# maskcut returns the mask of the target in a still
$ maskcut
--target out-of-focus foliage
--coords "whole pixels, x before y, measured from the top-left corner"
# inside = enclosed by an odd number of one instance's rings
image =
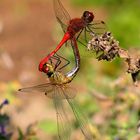
[[[39,123],[39,128],[50,134],[55,135],[57,135],[57,129],[56,122],[55,122],[51,120],[45,120],[47,121],[43,121]]]
[[[140,45],[140,31],[139,24],[138,24],[140,21],[139,14],[140,16],[140,8],[139,10],[140,3],[138,6],[130,7],[131,6],[126,7],[128,6],[121,7],[117,9],[114,10],[117,12],[111,12],[110,17],[107,22],[109,27],[111,30],[111,31],[116,37],[120,42],[121,46],[126,48],[133,47],[139,47]]]
[[[105,7],[115,6],[115,7],[119,5],[120,6],[121,5],[125,5],[127,2],[128,5],[132,4],[139,3],[139,0],[134,1],[128,0],[112,0],[114,1],[110,0],[93,0],[95,1],[91,0],[87,1],[81,0],[76,0],[78,1],[74,1],[72,2],[76,5],[84,6],[86,3],[86,6],[96,5],[97,6],[107,6]]]
[[[20,128],[18,128],[18,133],[19,137],[18,135],[18,140],[39,140],[36,136],[36,131],[34,130],[35,124],[32,124],[28,126],[25,133],[24,134]]]
[[[34,129],[35,125],[34,127],[34,124],[29,125],[27,128],[25,133],[24,134],[20,128],[16,129],[18,128],[14,128],[17,126],[13,126],[12,122],[11,121],[11,116],[9,114],[5,113],[2,112],[2,110],[4,106],[9,104],[9,102],[6,98],[0,105],[0,140],[9,140],[13,139],[22,140],[37,140],[36,135],[35,137],[36,133]],[[15,132],[18,132],[18,135],[17,136],[13,136],[17,133]]]
[[[20,100],[15,97],[15,93],[20,86],[20,84],[16,81],[10,81],[12,82],[9,81],[8,83],[2,82],[0,82],[0,86],[1,98],[7,98],[10,102],[15,104],[19,104],[20,101],[18,101]]]
[[[0,138],[1,140],[5,140],[9,139],[7,140],[11,139],[12,133],[7,131],[7,129],[6,131],[7,127],[9,127],[10,123],[10,118],[7,114],[3,113],[2,114],[2,109],[5,105],[9,104],[9,102],[7,99],[3,101],[0,105]]]

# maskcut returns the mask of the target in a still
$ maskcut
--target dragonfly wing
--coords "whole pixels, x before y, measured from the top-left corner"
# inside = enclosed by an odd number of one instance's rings
[[[66,98],[70,99],[74,98],[76,95],[75,89],[70,86],[66,85],[55,85],[53,89],[55,93],[56,92],[58,93],[54,95],[56,96],[54,96],[52,93],[53,92],[48,92],[46,93],[47,97],[51,98],[55,98],[53,97],[61,99],[68,99]],[[57,96],[59,97],[55,97]]]
[[[92,33],[92,32],[96,34],[101,34],[105,32],[107,28],[107,27],[104,21],[96,20],[95,19],[92,23],[87,26],[87,30]]]
[[[53,93],[53,97],[54,95],[53,99],[56,111],[57,119],[57,124],[58,132],[59,140],[70,140],[71,130],[71,122],[69,120],[68,116],[69,116],[67,112],[66,113],[65,105],[63,103],[63,101],[62,101],[60,96],[58,95],[62,94],[58,92],[60,92],[60,89],[55,88],[54,92]]]
[[[88,121],[88,120],[85,115],[81,112],[79,107],[77,103],[76,105],[76,102],[72,99],[67,99],[68,102],[73,112],[77,122],[78,122],[80,128],[86,140],[93,140],[93,137],[91,131],[89,127],[90,127]]]
[[[44,83],[46,84],[42,84],[35,86],[29,87],[20,89],[17,91],[24,92],[42,92],[46,93],[54,91],[53,90],[53,86],[55,86],[50,83]]]
[[[64,32],[66,32],[67,26],[71,18],[70,17],[70,16],[60,1],[61,0],[53,0],[55,14],[57,19],[61,26]]]
[[[60,93],[64,99],[73,99],[76,95],[76,89],[71,87],[72,86],[67,85],[62,87],[61,88]]]

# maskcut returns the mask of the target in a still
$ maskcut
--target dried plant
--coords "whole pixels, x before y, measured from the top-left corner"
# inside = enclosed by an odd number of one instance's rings
[[[124,59],[128,66],[127,71],[129,74],[130,72],[134,83],[136,84],[137,82],[137,78],[140,71],[140,56],[135,56],[131,55],[128,51],[121,48],[118,41],[112,36],[111,32],[106,32],[103,34],[99,34],[101,35],[95,34],[91,34],[92,38],[88,43],[87,48],[90,52],[91,51],[95,52],[99,61],[102,60],[111,61],[117,57]]]

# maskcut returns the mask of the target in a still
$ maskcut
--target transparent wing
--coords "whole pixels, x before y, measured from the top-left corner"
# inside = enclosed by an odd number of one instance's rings
[[[76,95],[75,89],[68,85],[56,85],[54,88],[54,90],[57,90],[57,94],[55,96],[57,96],[59,97],[55,97],[56,98],[63,99],[67,99],[65,98],[71,99],[75,97]],[[52,98],[54,98],[54,97],[54,95],[53,96],[52,92],[48,92],[46,93],[47,97]],[[64,91],[66,92],[63,92]]]
[[[72,99],[76,96],[76,92],[77,93],[75,88],[73,88],[69,85],[68,85],[61,87],[61,93],[64,97],[65,99],[69,98],[67,99]]]
[[[77,122],[78,122],[80,128],[86,140],[93,140],[91,132],[89,126],[87,118],[83,115],[85,114],[82,114],[78,106],[74,100],[69,98],[67,92],[66,88],[64,91],[61,87],[61,91],[60,89],[59,93],[57,88],[55,94],[59,94],[54,96],[57,97],[59,97],[60,94],[62,94],[66,97],[64,98],[68,100],[67,101],[69,104],[73,112]],[[54,98],[56,99],[55,101],[57,113],[58,114],[57,117],[59,120],[58,120],[59,122],[61,118],[62,120],[63,116],[64,116],[67,121],[68,121],[67,117],[64,107],[60,101],[63,101],[59,99],[59,100],[57,99],[59,98]],[[67,129],[68,131],[69,129],[70,132],[71,124],[70,122],[69,125],[68,129],[67,128],[67,126],[63,127],[66,129],[65,131],[62,126],[63,126],[62,123],[60,127],[59,123],[60,124],[58,121],[59,124],[58,125],[59,138],[61,135],[63,138],[67,138],[62,135],[63,133],[61,133],[63,129],[63,132],[65,132],[65,134],[67,134]],[[58,105],[58,101],[59,101],[59,107]],[[61,104],[61,109],[60,107]],[[60,114],[61,111],[61,116]],[[58,112],[59,110],[59,114]],[[69,91],[69,88],[68,89]]]
[[[58,91],[58,88],[55,88],[53,95],[54,96],[53,99],[56,111],[57,119],[57,124],[58,132],[59,140],[70,140],[71,130],[72,126],[70,121],[69,120],[68,116],[70,115],[66,113],[66,109],[64,103],[63,105],[63,101],[62,101],[60,96],[59,96],[61,93],[60,88]]]
[[[55,14],[57,19],[61,26],[64,32],[66,32],[67,26],[71,18],[70,17],[70,16],[60,1],[61,0],[53,0]]]
[[[49,93],[54,91],[53,90],[54,85],[53,85],[50,83],[44,83],[46,84],[42,84],[35,86],[29,87],[20,89],[17,91],[24,92],[41,92],[48,93],[49,91]]]
[[[72,99],[70,98],[74,98],[76,95],[75,89],[70,86],[71,85],[58,85],[50,83],[44,83],[46,84],[42,84],[35,86],[24,88],[19,89],[18,91],[23,92],[44,92],[46,96],[50,98],[54,98],[54,95],[53,94],[55,89],[57,89],[57,91],[58,91],[56,95],[59,96],[56,98],[65,99],[67,98],[65,97]],[[64,96],[63,90],[67,91],[66,92],[66,93]]]
[[[101,34],[105,32],[107,28],[107,27],[104,21],[99,20],[95,20],[90,24],[88,24],[87,29],[87,31],[91,32],[92,34],[92,32],[96,34]]]
[[[79,107],[74,100],[68,99],[67,100],[73,112],[77,122],[78,122],[78,124],[86,140],[93,140],[93,137],[91,131],[89,127],[89,124],[87,119],[85,115],[82,113],[81,112]]]

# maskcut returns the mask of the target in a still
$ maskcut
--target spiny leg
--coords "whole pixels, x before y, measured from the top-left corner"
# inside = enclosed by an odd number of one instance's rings
[[[79,33],[77,37],[76,38],[77,41],[82,45],[86,47],[87,47],[85,44],[78,40],[83,30],[83,28]]]
[[[90,33],[96,34],[91,30],[90,31],[88,27],[88,30],[86,26],[84,31],[85,35],[85,40],[87,44],[92,44],[88,42],[87,37],[87,33],[86,35],[87,32]],[[87,46],[86,45],[86,47],[87,47]]]
[[[76,40],[78,40],[83,30],[83,28],[79,33],[77,37],[76,36]]]
[[[70,61],[67,59],[61,56],[56,53],[56,55],[60,60],[60,58],[66,61],[66,64],[65,64],[61,67],[58,69],[60,70],[64,68],[65,67],[70,64]]]
[[[55,66],[55,70],[61,63],[60,56],[59,58],[56,54],[52,56],[50,60],[50,62],[52,62],[52,59],[56,60]],[[53,63],[51,63],[51,64],[52,64]]]
[[[90,23],[87,25],[93,26],[98,25],[102,25],[100,24],[105,25],[107,24],[103,21],[99,21],[94,23]]]
[[[84,35],[86,43],[88,43],[87,38],[87,32],[91,32],[85,27],[84,31]]]
[[[53,64],[52,59],[50,58],[49,60],[51,64],[52,66]]]
[[[83,30],[84,30],[84,34],[85,42],[88,43],[87,38],[86,32],[91,32],[87,30],[86,27],[82,30],[81,30],[76,39],[79,43],[85,47],[87,47],[87,45],[86,45],[82,42],[79,40],[78,40]]]
[[[89,26],[87,26],[86,30],[87,32],[91,32],[91,33],[95,34],[95,32],[91,30]],[[94,29],[96,29],[95,27]]]
[[[67,63],[58,69],[60,70],[65,67],[69,64],[70,64],[70,61],[65,58],[61,56],[56,53],[55,54],[55,55],[51,57],[50,61],[52,65],[52,59],[56,60],[55,67],[55,69],[60,65],[62,61],[60,60],[62,59],[66,61],[67,61]]]

